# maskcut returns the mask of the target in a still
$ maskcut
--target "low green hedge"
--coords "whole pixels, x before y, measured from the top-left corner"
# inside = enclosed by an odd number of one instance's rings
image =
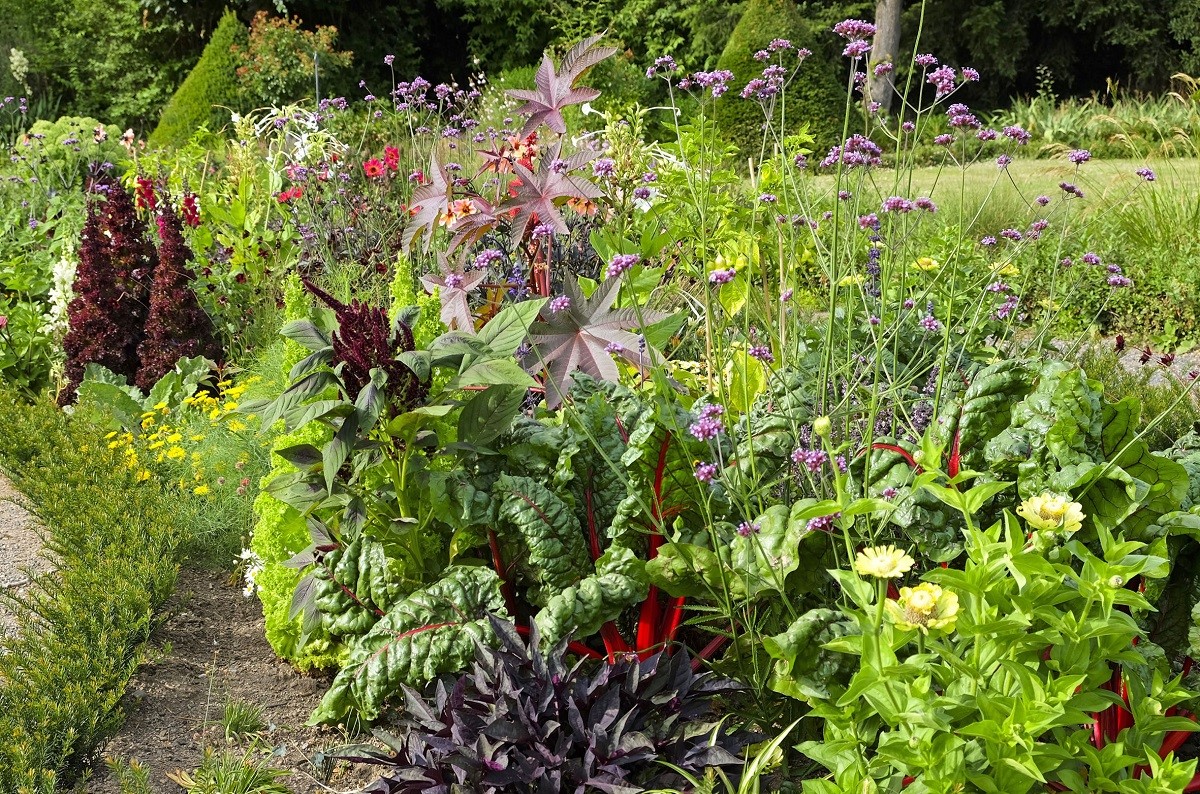
[[[42,538],[55,570],[37,578],[24,598],[7,598],[19,619],[16,631],[0,641],[0,792],[52,792],[75,779],[121,722],[119,702],[142,657],[142,649],[154,627],[158,610],[173,590],[177,570],[175,556],[191,506],[153,480],[137,484],[104,439],[104,433],[82,416],[66,417],[48,402],[31,405],[0,391],[0,465],[25,496],[44,529]]]

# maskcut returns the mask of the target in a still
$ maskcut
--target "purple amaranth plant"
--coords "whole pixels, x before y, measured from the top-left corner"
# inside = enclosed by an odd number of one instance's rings
[[[145,336],[138,347],[139,368],[135,380],[137,386],[148,393],[158,380],[172,370],[179,358],[203,356],[215,361],[220,358],[222,351],[216,340],[213,324],[200,306],[192,287],[193,273],[190,266],[192,254],[183,238],[181,220],[168,205],[158,217],[159,234],[161,241],[158,253],[159,263],[156,268],[150,292],[148,316],[145,327]]]
[[[158,261],[157,253],[149,240],[145,223],[138,217],[132,198],[118,183],[102,176],[93,186],[97,195],[89,199],[73,290],[75,297],[68,306],[69,329],[64,340],[66,386],[59,396],[60,404],[73,402],[87,364],[96,363],[133,382],[138,372],[138,347],[144,337],[150,287]]]

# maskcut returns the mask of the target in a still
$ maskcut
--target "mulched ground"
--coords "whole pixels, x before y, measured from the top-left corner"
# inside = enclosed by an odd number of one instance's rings
[[[259,600],[243,598],[240,585],[229,581],[229,573],[183,570],[174,595],[167,605],[168,618],[153,636],[151,657],[131,682],[123,704],[127,720],[103,753],[127,760],[136,759],[150,770],[151,791],[176,794],[182,790],[166,774],[194,770],[203,758],[205,747],[269,754],[271,766],[292,771],[284,781],[294,792],[354,791],[375,779],[371,767],[340,764],[328,775],[319,754],[350,742],[349,736],[330,730],[303,727],[329,685],[329,680],[303,676],[276,657],[265,638]],[[262,706],[268,727],[257,740],[243,739],[228,745],[219,722],[227,697]],[[100,764],[86,790],[95,794],[120,794],[115,778]]]

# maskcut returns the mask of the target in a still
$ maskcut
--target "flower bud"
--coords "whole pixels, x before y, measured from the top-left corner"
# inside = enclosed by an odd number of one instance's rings
[[[827,438],[831,430],[831,421],[828,416],[821,416],[814,420],[812,428],[815,436],[822,438]]]
[[[1109,587],[1114,588],[1119,588],[1123,586],[1125,582],[1123,578],[1119,575],[1114,575],[1108,579],[1107,583]]]

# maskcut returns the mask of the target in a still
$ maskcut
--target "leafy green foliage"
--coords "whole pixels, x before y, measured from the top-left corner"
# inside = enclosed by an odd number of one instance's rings
[[[398,603],[352,646],[346,663],[310,720],[313,724],[343,720],[352,711],[368,722],[379,718],[384,703],[405,683],[422,684],[440,674],[460,670],[472,654],[475,643],[489,641],[492,629],[488,622],[488,615],[504,615],[504,603],[500,593],[500,580],[491,569],[480,567],[452,567],[446,569],[438,581],[409,595]]]
[[[45,540],[55,571],[37,578],[25,596],[7,601],[16,613],[18,628],[0,642],[0,730],[6,738],[0,745],[0,790],[50,793],[74,778],[121,723],[119,703],[156,621],[156,612],[172,591],[176,573],[176,549],[184,538],[190,512],[199,506],[152,481],[136,485],[116,452],[105,449],[100,428],[90,423],[81,410],[70,420],[45,401],[32,405],[5,395],[0,401],[0,421],[8,430],[0,440],[0,462],[29,502],[45,531]]]
[[[234,46],[246,46],[248,39],[247,30],[232,12],[227,12],[213,33],[198,62],[164,108],[158,124],[148,139],[153,146],[182,145],[202,126],[214,131],[222,128],[229,120],[230,109],[238,111],[243,109],[243,102],[237,80],[238,61],[233,51]]]
[[[240,90],[247,106],[257,107],[266,104],[280,106],[302,99],[314,90],[318,71],[322,79],[335,80],[353,61],[353,53],[336,51],[337,28],[318,25],[314,31],[302,30],[298,18],[271,18],[265,10],[260,10],[251,21],[247,43],[234,43],[232,50],[238,64],[236,73]]]
[[[687,654],[661,652],[641,661],[631,658],[597,666],[567,665],[565,641],[542,652],[535,633],[527,646],[513,625],[493,619],[491,629],[500,642],[498,649],[478,644],[472,669],[457,679],[441,679],[428,700],[406,686],[406,713],[401,726],[408,732],[401,740],[379,733],[393,751],[388,753],[365,747],[348,750],[341,757],[378,764],[392,770],[366,790],[380,794],[424,791],[437,786],[492,792],[578,791],[586,788],[625,792],[677,781],[667,764],[688,773],[714,766],[732,767],[741,764],[737,754],[750,738],[714,722],[715,700],[736,687],[710,673],[693,673]]]

